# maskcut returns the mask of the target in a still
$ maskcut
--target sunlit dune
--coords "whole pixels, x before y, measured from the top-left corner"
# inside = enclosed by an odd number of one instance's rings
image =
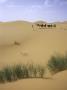
[[[56,25],[56,27],[50,28],[40,28],[35,24],[42,24],[42,21],[38,21],[34,23],[23,21],[16,21],[14,22],[4,22],[0,23],[0,68],[2,68],[8,65],[21,64],[25,63],[29,63],[42,64],[46,67],[48,61],[53,54],[60,53],[61,55],[67,52],[67,22],[59,23],[55,23]],[[47,90],[67,90],[67,85],[66,87],[67,79],[67,71],[65,71],[60,73],[59,73],[52,77],[52,79],[25,79],[17,81],[18,82],[7,83],[3,85],[2,83],[0,86],[0,90],[29,90]],[[47,23],[45,24],[50,24],[48,23]],[[44,21],[43,23],[45,23]],[[52,24],[54,24],[53,22]]]

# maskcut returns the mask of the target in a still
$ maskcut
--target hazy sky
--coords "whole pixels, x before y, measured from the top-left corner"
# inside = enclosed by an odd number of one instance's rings
[[[67,0],[0,0],[0,21],[8,21],[21,20],[34,21],[38,20],[42,20],[50,22],[55,21],[66,21],[67,19]]]

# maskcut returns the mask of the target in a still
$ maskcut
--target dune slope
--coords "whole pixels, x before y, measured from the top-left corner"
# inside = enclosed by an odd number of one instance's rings
[[[47,63],[50,58],[51,55],[58,53],[65,54],[63,53],[67,52],[67,23],[57,24],[57,27],[52,29],[47,29],[38,31],[39,28],[34,24],[29,22],[25,22],[17,21],[15,22],[10,22],[4,23],[0,23],[0,68],[4,67],[8,65],[13,65],[19,63],[19,64],[26,63],[35,63],[39,64],[37,63],[44,64],[46,66]],[[45,90],[43,89],[50,90],[67,90],[67,85],[66,87],[67,80],[66,75],[67,77],[67,71],[63,71],[65,72],[61,72],[60,75],[57,75],[52,78],[54,79],[31,79],[33,80],[29,79],[22,80],[15,82],[11,83],[3,84],[0,85],[0,90],[20,90],[18,89],[23,90],[21,89],[26,90],[35,90],[33,89],[38,90],[36,89],[41,90]],[[32,25],[33,24],[33,28]],[[64,30],[61,30],[62,29]]]
[[[58,31],[55,27],[54,31],[49,29],[50,30],[42,31],[34,31],[32,27],[32,23],[26,22],[11,22],[9,23],[4,23],[0,24],[0,67],[8,64],[10,65],[11,64],[22,63],[20,62],[24,63],[23,62],[27,63],[30,62],[41,63],[46,64],[50,57],[52,55],[58,52],[59,53],[63,54],[63,53],[67,51],[67,33],[66,29],[65,31]],[[18,43],[18,45],[15,44]]]

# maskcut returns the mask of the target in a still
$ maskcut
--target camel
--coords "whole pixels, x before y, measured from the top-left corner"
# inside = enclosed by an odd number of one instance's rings
[[[46,27],[46,24],[37,24],[37,26],[42,27]]]

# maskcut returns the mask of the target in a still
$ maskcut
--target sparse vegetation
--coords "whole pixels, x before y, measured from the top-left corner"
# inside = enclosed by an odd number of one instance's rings
[[[3,69],[3,73],[4,75],[3,76],[5,81],[12,81],[12,75],[13,77],[12,73],[13,75],[12,68],[10,67],[6,67]]]
[[[21,64],[23,65],[19,64],[18,65],[10,66],[8,66],[4,68],[1,70],[0,71],[0,83],[2,83],[14,81],[19,79],[32,78],[43,78],[45,74],[45,67],[41,65],[37,64]],[[67,55],[62,56],[58,54],[53,56],[52,56],[48,62],[47,66],[48,66],[49,71],[50,69],[51,74],[55,74],[61,71],[66,70],[67,70]]]
[[[39,65],[30,64],[28,65],[24,65],[18,64],[20,65],[16,65],[9,67],[11,66],[8,66],[4,68],[1,70],[0,71],[0,83],[7,82],[15,81],[15,80],[27,78],[43,78],[45,72],[45,68]]]
[[[29,74],[30,77],[39,78],[43,78],[45,73],[45,67],[40,65],[30,64],[28,68]]]
[[[44,77],[45,69],[43,66],[38,66],[39,77],[43,78]]]
[[[4,76],[4,72],[2,71],[0,71],[0,83],[4,83],[5,81]]]
[[[60,55],[54,55],[56,56],[52,56],[48,62],[48,68],[52,74],[55,74],[56,73],[67,69],[67,55],[62,56]]]

